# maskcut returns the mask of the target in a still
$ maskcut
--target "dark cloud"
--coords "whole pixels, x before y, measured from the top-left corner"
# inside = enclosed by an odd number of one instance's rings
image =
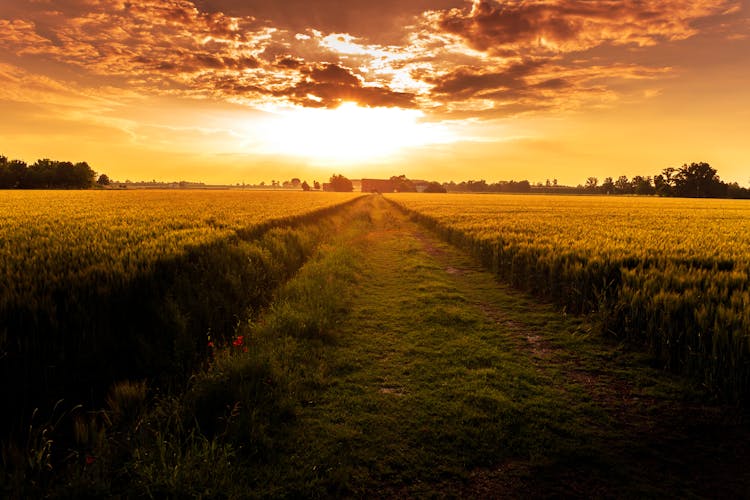
[[[389,89],[380,87],[365,87],[360,80],[349,70],[340,66],[331,64],[303,68],[301,73],[305,77],[294,86],[274,92],[275,97],[287,97],[297,104],[310,107],[319,107],[334,108],[347,101],[355,102],[368,107],[394,107],[411,108],[415,107],[414,95],[402,92],[395,92]]]
[[[335,64],[324,64],[326,65],[313,67],[304,70],[303,73],[309,76],[309,80],[317,84],[324,83],[328,83],[337,85],[360,86],[360,80],[349,71]]]
[[[662,40],[685,39],[695,32],[689,23],[694,19],[718,13],[734,2],[709,0],[686,2],[679,0],[637,0],[572,2],[560,0],[540,1],[513,1],[475,0],[469,8],[445,10],[437,15],[437,24],[441,29],[461,37],[473,48],[483,51],[498,53],[514,52],[522,48],[526,51],[549,52],[566,52],[584,50],[606,43],[619,44],[650,45]]]
[[[279,28],[301,33],[311,28],[327,33],[352,33],[374,43],[396,43],[403,40],[405,34],[403,27],[410,24],[427,9],[447,9],[461,4],[462,0],[349,0],[345,2],[337,0],[197,0],[194,3],[202,10],[208,12],[220,12],[234,16],[252,16]]]
[[[504,89],[516,89],[528,87],[525,77],[533,74],[545,65],[540,61],[525,61],[510,66],[506,69],[501,71],[489,71],[478,68],[461,68],[432,81],[435,85],[434,92],[456,100],[469,98],[490,90]]]
[[[280,57],[276,59],[275,64],[281,68],[292,69],[296,69],[301,67],[304,63],[304,61],[290,56]]]

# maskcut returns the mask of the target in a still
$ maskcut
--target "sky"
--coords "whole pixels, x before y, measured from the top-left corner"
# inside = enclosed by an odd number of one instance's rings
[[[86,162],[115,180],[183,180],[234,184],[297,178],[324,181],[337,172],[352,178],[401,176],[430,180],[555,180],[566,185],[584,184],[588,177],[655,175],[665,168],[700,161],[711,163],[723,180],[750,186],[750,0],[472,0],[0,0],[0,155],[32,162],[39,158]]]

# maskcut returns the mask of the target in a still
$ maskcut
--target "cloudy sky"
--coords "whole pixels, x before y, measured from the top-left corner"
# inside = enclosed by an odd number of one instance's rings
[[[750,0],[473,0],[132,0],[0,0],[0,154],[32,162],[40,157],[87,162],[116,179],[195,180],[226,183],[283,180],[292,177],[322,181],[337,171],[354,178],[404,174],[415,179],[557,180],[562,184],[583,184],[588,176],[653,175],[667,167],[694,161],[711,162],[724,180],[750,183]]]

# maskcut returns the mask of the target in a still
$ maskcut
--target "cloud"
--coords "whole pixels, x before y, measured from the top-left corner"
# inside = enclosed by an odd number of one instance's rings
[[[355,0],[342,7],[340,1],[202,0],[41,0],[34,2],[3,2],[0,12],[0,60],[38,76],[50,93],[63,92],[66,85],[92,95],[102,86],[147,96],[176,96],[233,102],[256,107],[278,104],[311,107],[335,107],[348,100],[368,107],[420,107],[428,117],[494,117],[548,108],[568,109],[588,103],[599,105],[616,100],[626,85],[663,77],[669,67],[624,63],[617,51],[649,47],[691,37],[699,31],[697,20],[738,15],[737,1],[625,0],[576,1],[550,0],[467,1],[387,0],[377,3]]]
[[[386,88],[375,86],[363,86],[363,79],[356,76],[349,70],[335,64],[325,64],[306,67],[301,70],[302,80],[293,86],[274,93],[276,97],[284,96],[294,103],[308,107],[325,107],[332,108],[337,107],[344,102],[355,102],[368,107],[392,107],[411,108],[415,107],[414,96],[408,93],[392,91]]]
[[[543,109],[574,109],[579,106],[598,106],[613,102],[628,89],[643,86],[643,81],[660,78],[670,71],[671,67],[630,64],[624,62],[633,59],[627,51],[640,50],[689,38],[698,32],[697,21],[734,12],[732,1],[628,0],[616,1],[510,0],[506,1],[474,0],[453,8],[424,12],[412,43],[424,47],[424,54],[432,54],[429,67],[420,72],[419,79],[432,85],[429,93],[432,112],[444,116],[501,116]],[[641,88],[638,95],[654,95]]]
[[[522,89],[528,87],[526,77],[535,73],[546,63],[542,61],[529,60],[513,64],[499,71],[488,71],[484,69],[474,69],[462,67],[433,80],[435,86],[433,90],[436,94],[456,99],[468,98],[489,90],[508,89]]]
[[[438,28],[461,38],[472,49],[497,54],[513,54],[523,49],[526,53],[547,53],[581,51],[605,44],[648,46],[667,40],[673,41],[687,38],[697,33],[690,21],[729,10],[733,2],[723,1],[642,0],[594,1],[533,0],[525,1],[513,0],[502,2],[490,0],[474,0],[469,8],[457,8],[434,13],[432,19]]]
[[[313,28],[324,33],[352,33],[372,44],[389,44],[400,43],[409,35],[404,27],[409,25],[427,9],[446,9],[456,5],[456,0],[348,0],[344,3],[340,0],[283,0],[196,0],[195,5],[204,12],[220,12],[238,17],[251,16],[268,21],[272,26],[295,33],[303,33],[308,29]]]

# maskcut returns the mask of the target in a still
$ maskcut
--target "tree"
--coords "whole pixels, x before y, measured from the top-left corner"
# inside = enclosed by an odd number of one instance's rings
[[[662,175],[664,182],[667,186],[672,187],[675,185],[674,179],[678,170],[672,167],[668,167],[662,170]]]
[[[630,194],[632,191],[632,186],[630,182],[627,177],[623,175],[624,176],[620,176],[614,184],[615,192],[619,194]]]
[[[678,171],[674,178],[675,190],[678,196],[693,197],[715,197],[726,196],[726,184],[722,183],[717,175],[717,170],[711,167],[708,163],[701,162],[699,163],[684,164]]]
[[[467,190],[471,192],[487,192],[489,189],[489,187],[484,179],[478,181],[470,180],[466,183]]]
[[[110,185],[111,182],[109,178],[106,174],[101,174],[96,181],[98,185],[102,186],[106,186]]]
[[[635,194],[642,195],[649,195],[654,194],[655,190],[651,182],[651,177],[635,176],[632,180],[631,184]]]
[[[447,191],[445,187],[441,184],[438,182],[432,181],[434,182],[429,182],[429,183],[423,192],[426,193],[446,193]]]
[[[664,176],[660,174],[655,176],[653,180],[654,182],[654,189],[656,194],[660,196],[671,196],[671,187],[666,181]]]
[[[85,162],[79,162],[74,165],[72,170],[73,172],[73,182],[71,183],[71,187],[78,188],[88,188],[93,185],[96,177],[96,172]]]
[[[523,180],[516,183],[515,193],[516,192],[523,192],[527,193],[531,191],[531,186],[528,180]]]
[[[316,190],[320,190],[321,188],[321,187],[320,183],[316,180],[313,184],[313,188]]]
[[[404,174],[399,176],[391,176],[390,180],[393,186],[393,190],[396,192],[416,192],[416,188],[411,180],[409,180]]]
[[[613,194],[615,191],[615,185],[612,177],[607,177],[603,182],[601,188],[602,192],[606,194]]]
[[[301,187],[303,191],[310,191],[311,189],[310,185],[306,182],[308,181],[304,181],[303,183],[302,181]]]
[[[351,181],[343,175],[335,174],[330,178],[329,182],[332,190],[338,192],[349,192],[353,191],[353,185]]]
[[[598,178],[594,177],[588,177],[586,181],[586,183],[585,187],[587,190],[594,191],[596,190],[598,183]]]

